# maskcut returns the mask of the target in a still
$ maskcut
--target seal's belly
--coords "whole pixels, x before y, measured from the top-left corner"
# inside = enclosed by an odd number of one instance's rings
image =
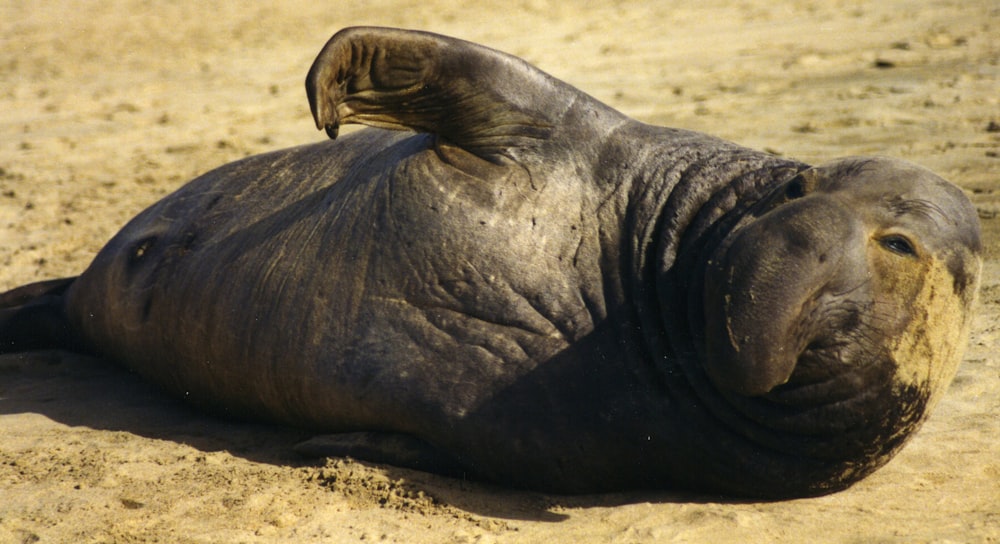
[[[228,411],[318,427],[342,429],[417,420],[420,412],[439,420],[460,417],[491,391],[526,372],[593,328],[592,308],[601,308],[598,251],[583,241],[588,224],[582,196],[558,186],[494,185],[473,175],[506,174],[501,166],[460,173],[443,164],[427,137],[400,138],[372,130],[370,135],[258,157],[205,175],[138,216],[102,252],[70,293],[70,311],[94,347],[193,401]],[[380,160],[345,160],[363,152]],[[385,146],[381,153],[372,151],[373,144]]]

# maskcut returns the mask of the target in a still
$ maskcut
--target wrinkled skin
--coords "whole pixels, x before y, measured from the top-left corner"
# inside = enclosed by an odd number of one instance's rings
[[[320,53],[307,78],[308,99],[318,126],[334,138],[341,123],[377,126],[331,141],[251,157],[207,173],[140,214],[113,238],[80,277],[33,284],[0,296],[0,352],[54,346],[99,352],[192,401],[226,413],[341,434],[304,444],[303,451],[354,455],[559,493],[637,488],[684,488],[746,496],[793,497],[840,490],[884,464],[917,428],[954,373],[963,349],[982,259],[977,215],[960,190],[922,168],[889,158],[851,158],[816,167],[757,152],[703,134],[640,124],[511,56],[455,39],[409,31],[362,28],[338,32]]]

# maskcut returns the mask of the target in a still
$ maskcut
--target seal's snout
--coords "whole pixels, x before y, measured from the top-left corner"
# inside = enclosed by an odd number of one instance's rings
[[[707,271],[705,299],[706,313],[706,371],[718,387],[743,395],[762,395],[789,380],[800,356],[808,347],[823,343],[813,322],[818,308],[830,292],[846,292],[864,279],[848,277],[864,273],[864,254],[858,242],[864,237],[862,225],[849,208],[827,195],[814,195],[810,182],[804,179],[790,182],[778,199],[787,203],[776,207],[732,235],[715,253]]]

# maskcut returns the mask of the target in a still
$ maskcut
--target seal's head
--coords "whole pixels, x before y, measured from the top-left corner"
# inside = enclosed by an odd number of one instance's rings
[[[714,384],[753,418],[783,430],[822,435],[838,435],[865,458],[887,458],[917,426],[953,377],[967,340],[970,310],[979,281],[982,248],[976,211],[960,189],[923,168],[899,160],[880,158],[848,158],[802,171],[749,209],[713,252],[707,268],[704,298],[706,323],[705,370]]]

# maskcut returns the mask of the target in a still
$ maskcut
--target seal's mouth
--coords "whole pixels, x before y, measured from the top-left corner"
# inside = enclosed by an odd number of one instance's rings
[[[864,396],[864,391],[870,388],[866,369],[872,369],[871,361],[860,362],[847,360],[847,351],[853,351],[851,346],[846,342],[825,346],[810,346],[798,357],[794,371],[787,382],[777,386],[759,398],[768,402],[789,407],[798,407],[804,409],[822,406],[848,406]]]
[[[896,448],[921,423],[925,399],[913,388],[904,387],[893,379],[893,366],[890,361],[876,359],[830,372],[815,372],[821,368],[829,369],[832,353],[821,350],[806,350],[799,359],[798,370],[789,381],[760,396],[752,397],[725,395],[730,406],[740,414],[740,423],[734,427],[760,446],[791,455],[797,455],[819,460],[865,459],[878,457]]]
[[[916,390],[897,380],[898,365],[887,345],[885,328],[899,317],[873,300],[869,281],[858,277],[858,282],[848,289],[827,290],[829,283],[806,305],[806,309],[795,317],[794,345],[802,346],[795,354],[786,380],[759,394],[749,395],[737,390],[722,390],[723,397],[745,418],[757,424],[752,434],[757,443],[768,444],[779,450],[794,450],[814,458],[870,455],[875,449],[887,447],[903,429],[910,432],[919,421],[923,404]],[[838,443],[838,453],[824,450],[829,443]]]
[[[824,389],[830,394],[821,394],[814,390],[814,402],[833,401],[842,396],[835,384],[839,381],[850,381],[845,376],[856,372],[873,361],[885,357],[879,353],[884,350],[876,340],[882,336],[876,329],[878,323],[889,321],[878,316],[879,309],[872,298],[870,281],[865,277],[857,278],[857,283],[845,289],[832,289],[832,284],[843,279],[834,277],[830,283],[817,288],[815,294],[806,301],[803,312],[796,316],[794,337],[797,345],[803,346],[798,355],[793,370],[786,383],[778,386],[768,393],[778,393],[797,388]],[[843,396],[851,391],[844,390]]]

